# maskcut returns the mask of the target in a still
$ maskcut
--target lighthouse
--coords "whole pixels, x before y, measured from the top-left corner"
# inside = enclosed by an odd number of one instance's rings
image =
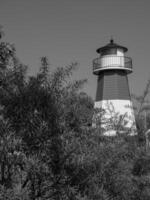
[[[128,50],[126,47],[116,44],[112,38],[109,43],[106,45],[97,49],[97,53],[99,54],[99,57],[93,60],[93,74],[97,76],[97,86],[96,97],[94,105],[96,111],[93,117],[93,124],[92,122],[93,127],[99,127],[103,135],[113,136],[122,133],[127,133],[131,135],[136,135],[136,129],[135,118],[129,89],[128,80],[128,74],[132,73],[132,58],[125,56]]]

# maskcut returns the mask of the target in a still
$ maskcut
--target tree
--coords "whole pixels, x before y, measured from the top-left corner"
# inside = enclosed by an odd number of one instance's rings
[[[134,102],[134,108],[136,116],[136,122],[138,134],[138,136],[140,144],[146,144],[146,140],[145,135],[146,132],[149,128],[149,111],[150,107],[149,102],[149,91],[150,85],[150,81],[149,79],[144,90],[143,94],[139,96],[135,95],[132,95]]]
[[[72,81],[71,76],[76,67],[77,63],[72,63],[65,67],[61,67],[52,72],[49,68],[48,60],[45,56],[41,58],[41,67],[35,76],[27,76],[26,72],[27,67],[20,62],[16,57],[14,48],[9,52],[8,44],[4,43],[0,45],[0,52],[3,56],[0,59],[1,64],[0,73],[0,156],[0,199],[37,200],[44,200],[48,199],[53,200],[116,200],[120,199],[125,200],[141,200],[150,198],[149,187],[150,183],[149,178],[149,148],[146,152],[144,147],[139,145],[137,138],[126,135],[119,134],[115,137],[106,137],[99,133],[103,130],[99,128],[96,129],[91,127],[91,123],[94,110],[92,98],[82,92],[82,88],[86,80],[78,80]],[[114,125],[121,131],[122,120],[119,127],[118,122]],[[145,100],[140,100],[141,103]],[[100,114],[103,115],[103,110]]]

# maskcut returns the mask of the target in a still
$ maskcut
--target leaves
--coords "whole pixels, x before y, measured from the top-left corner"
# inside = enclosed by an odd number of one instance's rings
[[[91,125],[94,111],[101,114],[97,117],[103,117],[104,111],[99,109],[93,110],[93,100],[86,93],[82,92],[82,88],[87,80],[72,80],[72,73],[77,68],[77,63],[72,63],[65,67],[59,67],[53,73],[49,68],[49,63],[46,57],[41,57],[41,67],[36,75],[28,77],[26,72],[27,67],[21,63],[16,57],[14,47],[5,43],[0,44],[1,61],[3,65],[0,69],[0,199],[23,200],[44,200],[48,199],[53,200],[117,200],[138,200],[149,199],[150,195],[149,190],[150,183],[149,176],[149,149],[145,150],[145,146],[139,143],[140,134],[136,136],[123,135],[119,134],[114,137],[107,137],[102,135],[102,129],[98,128],[92,128]],[[117,113],[112,121],[114,129],[122,130],[125,124],[124,116],[119,117]],[[149,81],[146,89],[141,97],[135,97],[141,106],[139,114],[145,109],[149,109],[144,104],[149,91]],[[139,115],[138,120],[139,128],[143,129],[143,116]],[[113,109],[110,108],[111,113]]]

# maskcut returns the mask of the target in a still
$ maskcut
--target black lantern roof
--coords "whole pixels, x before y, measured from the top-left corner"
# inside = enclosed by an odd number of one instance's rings
[[[118,45],[119,44],[114,43],[114,40],[112,39],[109,41],[111,42],[106,45],[102,47],[97,49],[97,51],[96,49],[97,53],[102,53],[102,52],[110,49],[114,49],[115,47],[115,49],[120,48],[118,49],[123,49],[124,52],[127,52],[128,50],[126,47]]]

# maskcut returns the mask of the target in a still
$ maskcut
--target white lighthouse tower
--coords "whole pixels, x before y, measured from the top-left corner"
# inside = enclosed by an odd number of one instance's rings
[[[109,44],[98,49],[97,50],[99,57],[93,60],[93,74],[98,76],[97,83],[97,88],[95,104],[95,108],[99,111],[94,115],[93,120],[93,126],[99,126],[103,134],[111,136],[120,133],[128,133],[131,135],[137,134],[136,133],[135,117],[134,114],[130,94],[127,75],[132,72],[132,59],[124,55],[128,50],[127,48],[114,43],[113,39],[111,39]]]

